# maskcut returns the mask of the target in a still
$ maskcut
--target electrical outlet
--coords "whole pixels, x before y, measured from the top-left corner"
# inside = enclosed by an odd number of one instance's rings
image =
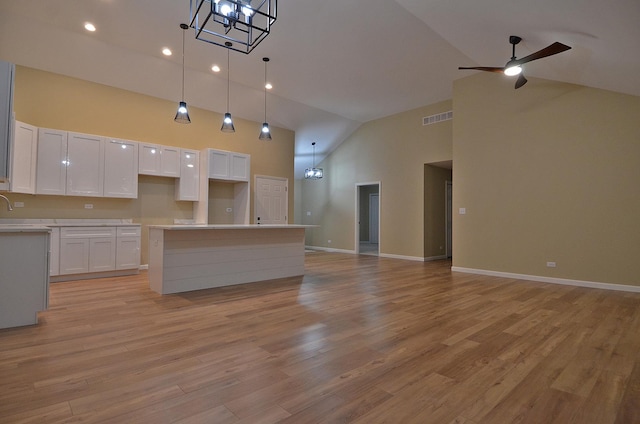
[[[24,202],[21,202],[18,201],[14,202],[14,207],[16,208],[20,208],[24,207]]]
[[[226,208],[226,212],[229,213],[233,212],[232,211],[232,208]]]
[[[93,204],[84,204],[84,208],[87,209],[93,209]]]
[[[331,244],[332,241],[330,240],[328,240],[328,244]]]
[[[556,262],[551,261],[547,261],[549,262],[546,262],[546,266],[551,268],[555,268],[556,266]]]

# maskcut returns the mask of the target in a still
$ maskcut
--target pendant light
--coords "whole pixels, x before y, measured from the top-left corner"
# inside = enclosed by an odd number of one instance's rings
[[[187,124],[191,123],[188,111],[186,102],[184,100],[184,79],[185,67],[184,63],[185,37],[185,31],[190,27],[183,23],[179,25],[182,30],[182,97],[176,114],[174,120],[175,122],[183,124]]]
[[[267,83],[267,63],[270,59],[267,57],[263,57],[265,71],[264,86],[264,116],[265,116],[261,131],[259,136],[259,140],[272,140],[270,132],[269,124],[267,122],[267,87],[266,89]]]
[[[230,49],[233,43],[226,41],[225,45],[227,48],[228,61],[227,70],[227,111],[224,116],[223,123],[221,129],[222,132],[233,133],[235,132],[235,129],[231,115],[229,111],[229,105],[230,77]]]
[[[305,170],[304,177],[306,179],[310,179],[315,180],[324,178],[323,177],[323,168],[316,168],[315,165],[315,142],[312,142],[313,152],[313,158],[312,167]]]

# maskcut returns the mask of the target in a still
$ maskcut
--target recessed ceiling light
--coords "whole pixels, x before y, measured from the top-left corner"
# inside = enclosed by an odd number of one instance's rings
[[[269,90],[273,88],[272,84],[268,82],[265,84],[265,88]]]
[[[96,31],[96,27],[91,23],[90,22],[86,22],[84,25],[84,27],[87,31],[94,32]]]
[[[167,47],[165,47],[162,49],[162,53],[166,56],[170,56],[172,55],[172,51]]]
[[[212,69],[213,72],[217,72],[216,73],[221,71],[220,67],[217,65],[213,65],[211,69]]]

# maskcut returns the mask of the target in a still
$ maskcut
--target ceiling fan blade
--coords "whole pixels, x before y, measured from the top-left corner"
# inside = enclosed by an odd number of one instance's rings
[[[460,67],[457,69],[462,70],[477,70],[490,72],[499,73],[503,73],[505,68],[503,67]]]
[[[567,50],[571,49],[571,47],[558,42],[554,42],[554,43],[534,53],[522,58],[515,61],[517,64],[521,64],[553,55],[563,52]]]
[[[520,73],[517,80],[515,84],[515,89],[517,89],[521,87],[527,83],[527,80],[522,73]]]

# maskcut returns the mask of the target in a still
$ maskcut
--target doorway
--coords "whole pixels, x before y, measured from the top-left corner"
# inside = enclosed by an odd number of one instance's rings
[[[255,176],[256,195],[254,219],[256,224],[276,224],[283,225],[287,224],[288,204],[288,179],[275,177],[263,176]]]
[[[446,253],[448,259],[452,258],[452,181],[445,181],[445,219],[446,241]]]
[[[360,254],[375,255],[379,255],[380,235],[380,182],[364,183],[356,184],[356,243],[356,253]]]

